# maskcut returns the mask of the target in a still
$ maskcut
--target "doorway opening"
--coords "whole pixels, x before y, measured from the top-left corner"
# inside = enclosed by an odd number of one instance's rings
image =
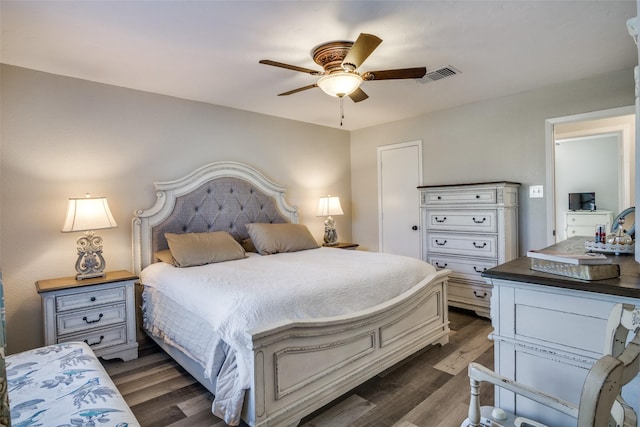
[[[545,121],[546,144],[546,178],[547,196],[546,205],[547,243],[550,245],[567,238],[565,220],[568,210],[568,193],[595,192],[597,210],[611,211],[614,218],[623,210],[635,204],[635,106],[624,107],[550,119]],[[593,158],[598,156],[601,161]]]

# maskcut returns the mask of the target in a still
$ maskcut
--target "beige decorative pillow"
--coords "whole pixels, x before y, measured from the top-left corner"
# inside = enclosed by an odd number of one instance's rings
[[[154,253],[154,255],[159,261],[167,263],[173,265],[177,265],[175,260],[172,255],[170,250],[169,249],[165,249]]]
[[[261,255],[265,255],[286,252],[290,252],[318,248],[319,246],[306,226],[301,224],[293,224],[287,223],[281,224],[259,223],[245,224],[251,240]]]
[[[165,233],[171,254],[175,260],[175,265],[179,267],[184,267],[201,265],[245,258],[246,256],[245,252],[241,245],[228,233],[223,231],[215,232],[174,234],[176,233]]]
[[[246,252],[258,253],[256,252],[258,252],[255,246],[250,238],[245,238],[241,243],[242,246]]]

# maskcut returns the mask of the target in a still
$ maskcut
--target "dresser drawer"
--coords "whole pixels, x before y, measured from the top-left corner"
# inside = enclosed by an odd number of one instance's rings
[[[100,349],[127,343],[127,336],[126,325],[119,325],[119,326],[108,328],[92,330],[88,332],[70,335],[63,337],[59,337],[58,343],[74,341],[79,341],[87,343],[94,351]]]
[[[468,232],[482,232],[493,233],[497,232],[497,210],[484,210],[428,209],[427,214],[426,223],[428,230],[440,230]]]
[[[467,189],[459,191],[445,190],[434,190],[423,192],[422,203],[430,205],[459,204],[469,205],[475,203],[483,203],[494,204],[497,200],[497,193],[495,188],[488,188],[484,189]]]
[[[461,284],[453,282],[448,282],[448,295],[451,300],[475,305],[477,304],[485,306],[490,306],[491,294],[491,286],[479,284],[477,285],[473,285]]]
[[[603,214],[567,214],[566,218],[567,226],[595,226],[596,224],[600,224],[604,225],[610,223],[609,215]]]
[[[474,257],[497,258],[497,237],[493,236],[469,234],[433,233],[427,233],[427,248],[429,253],[434,255],[441,254],[448,254]]]
[[[77,311],[57,315],[57,329],[58,336],[85,330],[99,328],[114,324],[126,322],[126,312],[125,303],[117,305],[98,307],[92,309]]]
[[[126,297],[125,292],[125,286],[95,290],[88,290],[84,292],[72,293],[64,295],[60,295],[56,297],[56,311],[59,312],[70,310],[78,309],[119,302],[124,302]]]
[[[427,262],[434,266],[439,270],[445,268],[450,269],[452,272],[451,277],[477,281],[480,282],[485,282],[481,275],[484,271],[497,265],[496,260],[470,259],[434,255],[430,255]]]

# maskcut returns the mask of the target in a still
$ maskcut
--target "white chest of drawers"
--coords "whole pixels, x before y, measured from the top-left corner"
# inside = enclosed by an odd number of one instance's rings
[[[95,354],[105,359],[120,358],[126,361],[136,359],[138,355],[137,349],[134,292],[134,286],[138,277],[126,271],[108,272],[105,278],[77,280],[73,277],[36,281],[36,287],[41,296],[44,315],[44,333],[45,345],[71,341],[83,341],[90,345]]]
[[[595,211],[567,211],[564,213],[565,235],[565,239],[567,239],[578,236],[587,236],[593,239],[595,235],[595,230],[597,225],[604,225],[607,234],[610,233],[613,217],[613,211],[597,210]]]
[[[446,268],[452,271],[448,287],[449,305],[476,311],[479,315],[490,317],[491,286],[487,284],[481,276],[484,270],[518,257],[518,194],[519,184],[508,182],[493,182],[491,183],[419,187],[421,208],[421,249],[422,259],[440,269]]]

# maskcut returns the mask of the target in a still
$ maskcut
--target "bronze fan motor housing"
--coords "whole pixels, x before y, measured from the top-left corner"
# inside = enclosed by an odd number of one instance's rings
[[[343,66],[342,64],[353,44],[353,42],[347,41],[335,41],[331,42],[325,43],[314,48],[311,55],[314,61],[324,69],[327,74],[337,71],[343,71]]]

